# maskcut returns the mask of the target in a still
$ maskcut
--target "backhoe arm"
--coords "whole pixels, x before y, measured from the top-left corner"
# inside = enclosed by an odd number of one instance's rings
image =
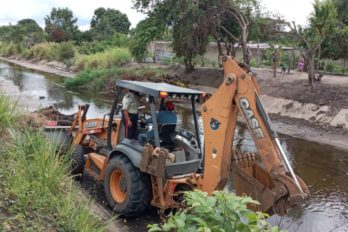
[[[263,107],[255,87],[255,81],[239,67],[238,63],[230,57],[224,58],[224,81],[212,97],[203,104],[201,109],[203,121],[205,138],[204,174],[200,187],[203,191],[210,193],[217,189],[221,189],[226,185],[232,165],[236,172],[236,179],[235,186],[238,195],[245,194],[250,195],[261,203],[259,210],[270,213],[274,212],[281,215],[286,214],[286,209],[294,205],[308,197],[309,193],[306,185],[299,177],[295,175],[286,156],[283,151],[276,133],[272,130],[269,119]],[[251,135],[257,147],[260,158],[257,163],[254,154],[241,154],[232,152],[233,142],[237,120],[238,112],[245,120]]]

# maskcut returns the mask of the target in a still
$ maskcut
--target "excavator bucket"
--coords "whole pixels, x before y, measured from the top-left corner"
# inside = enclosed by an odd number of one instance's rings
[[[297,176],[301,186],[304,193],[300,194],[296,185],[292,179],[286,175],[279,174],[275,173],[271,174],[265,170],[262,166],[254,161],[250,161],[250,157],[255,157],[248,154],[243,156],[245,158],[240,159],[241,155],[238,155],[239,161],[235,160],[233,168],[235,169],[236,173],[235,179],[236,195],[247,195],[258,201],[261,205],[253,205],[248,207],[254,210],[265,212],[271,215],[275,213],[281,216],[286,215],[287,209],[288,209],[307,198],[309,194],[308,188],[301,179]]]

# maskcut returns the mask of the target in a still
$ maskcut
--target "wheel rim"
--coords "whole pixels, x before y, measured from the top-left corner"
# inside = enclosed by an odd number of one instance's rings
[[[111,173],[110,180],[110,184],[109,182],[110,187],[110,191],[113,198],[117,203],[121,203],[125,201],[126,197],[126,185],[124,176],[120,170],[115,170]]]

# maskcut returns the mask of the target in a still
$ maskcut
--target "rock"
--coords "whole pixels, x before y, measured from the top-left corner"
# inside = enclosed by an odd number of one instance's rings
[[[341,109],[335,117],[331,120],[329,124],[334,127],[344,128],[348,129],[348,109]]]

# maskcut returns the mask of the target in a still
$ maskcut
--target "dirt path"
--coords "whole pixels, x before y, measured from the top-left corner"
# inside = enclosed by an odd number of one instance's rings
[[[76,73],[71,72],[66,69],[65,65],[59,62],[54,61],[50,62],[46,61],[40,61],[39,63],[28,61],[30,60],[25,60],[21,59],[21,60],[5,58],[0,56],[0,60],[14,64],[20,66],[30,69],[48,73],[53,74],[64,77],[73,77]]]

